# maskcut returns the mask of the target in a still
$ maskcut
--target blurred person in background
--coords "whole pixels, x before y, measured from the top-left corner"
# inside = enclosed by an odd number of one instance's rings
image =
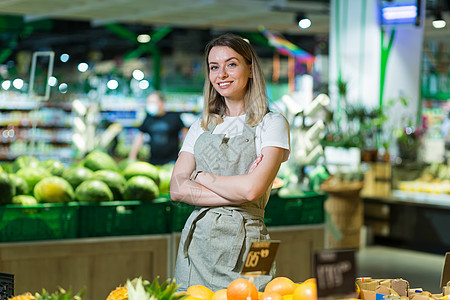
[[[180,113],[166,111],[165,104],[165,97],[160,91],[156,91],[147,96],[146,109],[146,116],[143,122],[138,128],[140,132],[133,140],[132,147],[128,158],[132,159],[136,159],[139,150],[144,143],[145,134],[149,134],[150,155],[147,161],[154,165],[162,165],[168,163],[175,162],[177,158],[180,143],[187,131],[180,117]]]

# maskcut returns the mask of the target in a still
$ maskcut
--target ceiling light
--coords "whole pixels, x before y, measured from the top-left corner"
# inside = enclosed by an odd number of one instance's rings
[[[87,71],[89,66],[87,65],[89,64],[82,62],[84,63],[80,63],[78,66],[78,70],[81,72],[85,72]]]
[[[118,88],[118,84],[119,85],[117,80],[112,79],[107,82],[107,86],[110,90],[114,90]]]
[[[138,69],[137,69],[132,72],[132,74],[133,78],[139,81],[140,80],[144,79],[144,72]]]
[[[436,14],[436,18],[432,22],[433,27],[437,29],[444,28],[446,26],[446,22],[443,18],[441,12],[437,12]]]
[[[143,91],[144,90],[148,88],[150,84],[149,85],[149,81],[145,80],[141,80],[139,83],[139,89],[140,87]]]
[[[53,87],[55,87],[57,85],[58,81],[56,77],[52,76],[50,78],[49,76],[48,83],[49,85]]]
[[[6,80],[2,82],[2,85],[1,85],[4,90],[8,90],[9,89],[11,85],[11,81],[10,80]]]
[[[151,38],[151,36],[147,34],[140,34],[139,36],[138,34],[137,41],[140,43],[146,43],[150,42]]]
[[[297,20],[298,26],[302,29],[306,29],[310,27],[311,25],[311,20],[309,18],[308,19],[304,13],[298,13],[296,17],[296,22]]]
[[[15,88],[19,90],[22,89],[22,88],[24,84],[23,80],[19,78],[17,78],[13,80],[13,83],[12,83]]]
[[[59,89],[60,93],[64,94],[67,93],[68,87],[68,85],[66,83],[62,83],[59,85]]]
[[[65,54],[61,54],[60,58],[61,62],[65,62],[64,63],[68,61],[70,57],[69,54],[63,53]]]

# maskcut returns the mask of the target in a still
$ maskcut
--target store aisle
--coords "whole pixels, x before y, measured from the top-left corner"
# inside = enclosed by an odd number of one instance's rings
[[[357,270],[357,276],[369,276],[373,278],[402,278],[409,281],[411,288],[422,288],[432,293],[441,293],[440,283],[441,273],[444,262],[444,256],[433,254],[402,249],[379,246],[367,246],[358,251],[356,256],[358,272]]]

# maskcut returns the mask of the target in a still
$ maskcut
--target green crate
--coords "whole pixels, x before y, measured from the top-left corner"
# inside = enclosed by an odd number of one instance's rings
[[[311,224],[320,224],[325,222],[324,203],[326,199],[326,193],[305,192],[302,196],[283,197],[277,196],[271,196],[265,210],[265,216],[264,221],[267,226],[300,225]]]
[[[79,203],[80,210],[79,233],[80,237],[118,236],[127,235],[158,234],[166,233],[170,232],[170,203],[165,197],[152,202],[130,201],[119,201],[95,203]]]
[[[60,203],[44,203],[31,206],[11,205],[0,206],[0,242],[30,241],[35,240],[47,240],[73,238],[78,238],[78,206],[76,202],[64,204]]]
[[[195,206],[180,202],[171,202],[171,231],[174,232],[181,232],[189,216],[195,208]]]

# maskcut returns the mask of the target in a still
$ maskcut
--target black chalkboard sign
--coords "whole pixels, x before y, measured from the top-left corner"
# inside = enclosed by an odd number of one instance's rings
[[[14,295],[14,275],[12,274],[4,273],[0,273],[0,300],[6,300]]]
[[[241,274],[247,276],[252,276],[265,275],[269,274],[273,264],[280,241],[261,241],[259,242],[252,242],[251,246],[246,258]]]
[[[355,293],[355,280],[356,276],[355,255],[355,250],[326,250],[315,253],[315,276],[317,280],[317,288],[318,298],[333,296],[351,295]]]

